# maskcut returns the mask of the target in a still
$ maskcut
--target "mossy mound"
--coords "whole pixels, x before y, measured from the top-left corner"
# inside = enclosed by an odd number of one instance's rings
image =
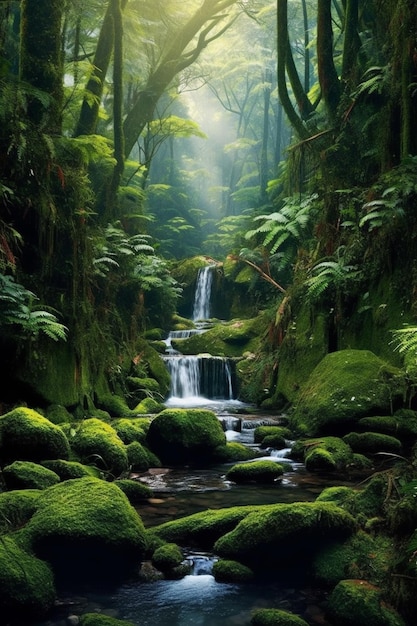
[[[203,333],[199,334],[195,334],[185,339],[178,339],[172,340],[172,346],[183,354],[209,354],[226,357],[237,357],[241,356],[246,352],[255,352],[259,344],[260,339],[265,323],[263,316],[259,316],[255,318],[243,320],[235,320],[225,323],[219,323]]]
[[[228,583],[241,583],[250,582],[254,577],[253,571],[248,567],[236,561],[224,559],[214,562],[212,574],[217,582]]]
[[[42,462],[42,466],[56,473],[59,477],[61,481],[88,476],[99,477],[99,472],[96,467],[87,466],[75,461],[59,460],[50,460]]]
[[[399,411],[391,416],[379,416],[365,417],[359,420],[358,424],[358,428],[364,431],[376,432],[392,436],[400,440],[404,444],[408,446],[417,439],[417,419],[416,412],[412,411]]]
[[[331,593],[328,602],[328,611],[330,618],[336,622],[339,626],[404,626],[404,622],[394,609],[389,606],[385,601],[381,590],[377,587],[364,580],[357,579],[341,580]]]
[[[273,461],[263,460],[247,462],[235,465],[227,471],[226,478],[236,483],[272,483],[281,478],[284,472],[283,466]]]
[[[355,489],[347,487],[337,487],[324,489],[315,502],[322,502],[331,501],[335,502],[354,516],[363,516],[369,519],[375,518],[385,514],[385,503],[389,488],[389,483],[387,477],[383,475],[376,475],[369,480],[362,489]]]
[[[26,489],[22,490],[15,490],[11,492],[0,492],[0,534],[11,532],[23,526],[32,516],[36,510],[37,506],[37,501],[41,491],[36,489]]]
[[[340,580],[348,578],[358,578],[365,579],[374,584],[380,584],[386,581],[389,565],[395,557],[392,539],[382,535],[376,536],[359,531],[342,543],[337,543],[320,550],[314,560],[314,577],[321,584],[331,587],[337,584]]]
[[[42,490],[60,482],[59,476],[53,471],[36,463],[28,461],[16,461],[11,464],[3,468],[3,478],[7,489],[12,490],[31,489]]]
[[[132,505],[137,504],[143,502],[152,497],[153,493],[151,489],[146,485],[136,480],[130,479],[119,479],[114,481],[114,484],[118,486],[123,492],[127,497],[129,501]]]
[[[272,434],[264,437],[262,441],[260,446],[262,449],[271,448],[277,450],[281,450],[287,447],[286,439],[282,435],[278,434]]]
[[[130,469],[133,471],[145,471],[151,467],[161,467],[161,462],[155,455],[139,442],[135,441],[126,446],[127,455]]]
[[[132,411],[135,415],[157,414],[164,410],[165,405],[150,397],[142,399]]]
[[[115,418],[128,417],[132,415],[132,412],[128,405],[126,401],[122,396],[115,394],[105,394],[100,397],[97,403],[99,409],[106,411],[111,417]]]
[[[344,434],[352,430],[359,419],[370,414],[389,413],[392,402],[402,398],[405,383],[404,376],[400,370],[391,366],[368,350],[342,350],[326,355],[315,368],[303,387],[290,420],[291,427],[299,433],[314,436],[324,434]]]
[[[162,462],[169,465],[186,464],[190,463],[199,464],[212,460],[217,447],[225,444],[226,438],[219,421],[213,411],[197,409],[166,409],[152,420],[147,436],[147,442],[151,450],[160,458]]]
[[[80,620],[79,622],[80,626],[136,626],[131,622],[117,619],[110,616],[104,615],[101,613],[87,613],[80,616]]]
[[[291,439],[291,431],[287,427],[276,425],[278,426],[268,426],[262,425],[256,427],[254,431],[254,443],[262,443],[266,437],[278,437],[284,440],[287,439]]]
[[[348,444],[353,451],[358,453],[373,454],[381,452],[400,454],[402,449],[402,445],[400,440],[393,436],[380,433],[370,432],[356,433],[358,432],[351,432],[343,437],[343,441]]]
[[[168,575],[179,566],[180,566],[184,558],[182,551],[176,543],[167,543],[162,545],[155,550],[152,556],[152,563],[158,570]]]
[[[0,542],[0,610],[3,623],[7,624],[10,619],[13,624],[28,622],[27,620],[43,618],[52,607],[55,599],[55,592],[53,575],[49,565],[21,549],[10,536],[3,536]]]
[[[81,579],[98,580],[117,580],[129,575],[138,565],[145,552],[145,532],[142,521],[122,491],[115,485],[98,479],[86,477],[63,482],[44,491],[38,499],[38,509],[24,528],[37,556],[49,562],[58,578],[66,580],[77,581]]]
[[[239,442],[234,442],[232,441],[216,448],[214,452],[215,460],[223,463],[252,460],[262,455],[259,451],[250,448]]]
[[[126,449],[123,443],[112,426],[96,418],[89,418],[80,423],[74,430],[71,440],[71,446],[83,464],[94,464],[101,470],[115,477],[117,477],[128,469],[128,459]]]
[[[340,438],[336,437],[322,437],[320,438],[310,439],[299,441],[293,448],[291,453],[299,457],[302,453],[302,458],[308,471],[324,471],[324,472],[345,470],[354,463],[353,453],[349,445]]]
[[[19,407],[0,417],[0,457],[4,466],[16,460],[37,462],[46,459],[69,459],[70,449],[68,441],[64,433],[60,427],[54,424],[34,410],[24,407]]]
[[[316,499],[316,501],[323,502],[333,502],[339,506],[341,506],[347,501],[352,500],[355,496],[357,492],[353,488],[345,486],[335,486],[326,488],[322,491]]]
[[[46,416],[48,420],[55,424],[59,424],[69,422],[72,418],[71,414],[66,407],[57,404],[53,404],[48,406],[46,412]]]
[[[146,432],[148,431],[150,423],[150,419],[146,418],[122,418],[111,421],[111,425],[115,430],[120,439],[127,445],[135,441],[140,443],[144,443],[146,436]]]
[[[139,339],[136,346],[138,367],[144,366],[148,374],[148,377],[156,380],[159,386],[159,393],[162,398],[166,396],[170,387],[170,376],[165,364],[159,353],[144,339]]]
[[[353,517],[341,508],[331,503],[318,502],[310,503],[298,502],[290,504],[267,505],[261,509],[246,516],[233,530],[222,537],[215,543],[214,550],[220,557],[239,561],[258,572],[268,570],[270,574],[273,569],[273,555],[277,555],[286,575],[290,566],[296,568],[302,566],[305,571],[307,559],[327,542],[346,538],[355,530],[355,522]]]
[[[308,623],[298,616],[286,611],[278,609],[264,609],[255,610],[250,622],[251,626],[308,626]]]

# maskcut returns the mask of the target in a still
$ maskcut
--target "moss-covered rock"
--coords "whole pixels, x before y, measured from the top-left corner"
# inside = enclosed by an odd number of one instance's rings
[[[340,437],[324,437],[299,441],[293,448],[292,452],[298,456],[302,453],[303,458],[306,468],[310,471],[339,471],[344,470],[353,464],[353,454],[351,448]]]
[[[224,463],[251,460],[263,455],[258,450],[252,449],[239,442],[231,441],[217,447],[214,452],[214,460]]]
[[[320,502],[333,501],[348,511],[355,516],[361,516],[370,519],[385,515],[385,503],[389,489],[388,477],[381,474],[370,478],[361,489],[355,489],[341,486],[324,489],[316,500]]]
[[[19,407],[0,417],[0,458],[3,465],[9,464],[16,460],[37,462],[46,459],[69,459],[70,449],[68,441],[62,429],[34,410],[24,407]]]
[[[150,451],[138,441],[134,441],[126,446],[129,465],[131,471],[145,471],[151,467],[160,467],[162,462]]]
[[[291,427],[301,434],[315,435],[344,433],[351,431],[359,419],[367,415],[378,413],[389,413],[392,402],[398,398],[402,398],[405,382],[401,371],[388,364],[368,350],[343,350],[326,355],[316,367],[305,384],[290,419]]]
[[[28,461],[16,461],[11,464],[3,468],[3,478],[6,485],[7,489],[11,490],[15,489],[19,490],[24,489],[45,489],[61,481],[59,476],[53,471],[36,463]]]
[[[55,591],[53,575],[49,566],[44,562],[20,548],[10,536],[3,536],[0,542],[0,610],[3,623],[7,624],[11,620],[13,624],[24,623],[28,620],[39,619],[43,618],[52,607],[55,599]]]
[[[146,436],[146,432],[148,431],[150,423],[150,419],[146,418],[121,418],[112,421],[111,425],[115,430],[117,434],[123,442],[126,445],[136,441],[140,443],[144,443]]]
[[[249,483],[253,482],[258,483],[272,483],[281,478],[284,472],[283,466],[277,462],[266,460],[262,460],[236,464],[226,472],[226,478],[236,483]]]
[[[71,414],[66,407],[58,404],[53,404],[48,406],[46,412],[46,416],[48,420],[55,424],[59,424],[69,422],[72,418]]]
[[[113,482],[120,488],[127,497],[130,503],[133,505],[143,502],[149,499],[153,494],[151,489],[146,485],[136,480],[130,479],[118,479]]]
[[[350,487],[344,486],[332,486],[324,489],[319,495],[316,499],[316,501],[323,502],[333,502],[339,506],[343,505],[347,501],[352,500],[355,496],[357,492],[356,490]]]
[[[361,418],[358,423],[358,428],[363,431],[377,432],[395,437],[408,446],[417,439],[417,416],[415,411],[402,410],[397,412],[391,416],[374,416]]]
[[[380,433],[370,432],[364,432],[360,433],[352,432],[347,434],[343,437],[343,441],[349,445],[354,452],[372,454],[380,452],[384,452],[400,454],[402,449],[402,445],[400,440],[393,436]]]
[[[0,492],[0,534],[8,533],[21,527],[30,519],[36,510],[37,505],[37,501],[41,491],[37,489],[26,489],[22,490],[16,490],[9,492]]]
[[[336,622],[339,626],[404,626],[404,622],[394,609],[387,604],[380,589],[364,580],[354,579],[348,579],[339,582],[329,596],[328,605],[328,611],[330,618]]]
[[[219,421],[213,411],[198,409],[166,409],[153,419],[147,434],[147,442],[151,450],[160,458],[162,462],[170,465],[194,463],[200,464],[211,460],[217,447],[225,444],[226,438]]]
[[[106,411],[111,417],[115,418],[128,417],[132,415],[132,412],[128,405],[126,401],[122,396],[115,394],[103,394],[99,399],[97,404],[99,409]]]
[[[255,610],[251,619],[251,626],[308,626],[308,623],[304,621],[301,617],[287,611],[279,609],[268,609],[264,608]]]
[[[58,578],[75,581],[85,578],[92,580],[116,580],[129,575],[138,565],[145,552],[145,532],[142,521],[122,491],[115,485],[98,479],[86,477],[63,482],[44,491],[38,499],[38,509],[24,528],[37,556],[49,562]]]
[[[166,396],[170,387],[170,375],[160,354],[155,349],[151,347],[149,343],[143,339],[139,339],[136,346],[137,354],[135,361],[139,368],[143,365],[148,373],[148,377],[156,380],[159,386],[159,393],[162,398]]]
[[[136,626],[131,622],[117,619],[113,617],[105,615],[102,613],[87,613],[80,616],[80,620],[79,622],[80,626]]]
[[[165,407],[166,406],[151,397],[146,397],[139,402],[132,410],[132,413],[136,415],[157,414],[164,410]]]
[[[272,554],[279,555],[280,562],[284,569],[302,564],[305,571],[307,559],[328,541],[349,537],[355,528],[355,521],[351,515],[332,503],[316,502],[268,505],[261,510],[249,514],[231,531],[215,542],[214,551],[221,557],[239,561],[257,571],[267,568],[271,572],[272,564]]]
[[[95,467],[84,465],[76,461],[68,461],[59,459],[57,460],[42,461],[41,465],[57,474],[61,481],[89,476],[99,477],[99,471]]]
[[[253,571],[248,567],[236,561],[232,560],[221,559],[214,563],[212,572],[214,577],[217,582],[228,583],[241,583],[250,582],[254,577]]]
[[[262,443],[266,437],[277,437],[283,440],[287,439],[291,439],[291,430],[286,427],[278,425],[274,426],[268,425],[260,425],[255,428],[254,433],[254,443]],[[282,447],[285,447],[285,441],[284,444]]]
[[[110,425],[96,418],[90,418],[85,420],[73,429],[73,435],[70,440],[71,446],[83,464],[94,464],[103,471],[115,477],[117,477],[128,469],[128,460],[126,448],[114,428]]]
[[[165,574],[169,574],[171,572],[181,564],[184,558],[182,551],[176,543],[167,543],[162,545],[155,550],[152,556],[152,563],[156,568]]]

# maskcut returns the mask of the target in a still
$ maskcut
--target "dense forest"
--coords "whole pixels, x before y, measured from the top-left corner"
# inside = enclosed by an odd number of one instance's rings
[[[190,0],[186,3],[169,0],[0,0],[0,416],[22,405],[45,413],[57,406],[76,418],[129,415],[140,399],[134,380],[155,379],[144,395],[156,405],[164,402],[170,382],[159,354],[168,330],[185,324],[198,269],[210,262],[216,266],[216,318],[257,320],[258,344],[239,369],[241,398],[274,412],[303,402],[308,378],[326,356],[347,351],[368,351],[386,363],[385,380],[392,410],[416,410],[417,359],[417,5],[411,0]],[[417,570],[398,572],[389,592],[407,620]],[[322,435],[300,408],[294,423],[303,435]],[[408,538],[417,523],[416,512],[397,524]],[[407,464],[408,493],[415,496],[414,456]],[[415,561],[416,540],[407,553]],[[1,466],[13,459],[4,453]]]

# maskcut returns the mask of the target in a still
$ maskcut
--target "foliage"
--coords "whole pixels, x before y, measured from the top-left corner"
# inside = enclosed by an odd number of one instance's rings
[[[310,269],[309,276],[305,282],[307,290],[307,295],[310,301],[317,301],[325,292],[329,292],[332,288],[338,294],[351,292],[353,287],[362,276],[361,270],[359,270],[357,266],[348,264],[347,265],[345,256],[346,248],[341,246],[337,250],[334,259],[324,260],[317,263]]]
[[[38,300],[37,296],[32,292],[19,283],[15,282],[13,276],[0,274],[0,333],[11,332],[18,338],[30,339],[32,340],[37,339],[41,333],[54,341],[66,340],[68,328],[59,322],[54,314],[35,305],[36,300]]]

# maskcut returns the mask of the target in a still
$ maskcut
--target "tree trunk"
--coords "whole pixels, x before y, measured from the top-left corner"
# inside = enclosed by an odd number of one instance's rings
[[[331,0],[318,0],[317,33],[317,54],[319,82],[323,98],[331,121],[335,120],[340,97],[340,88],[339,79],[335,68],[333,56],[333,37],[331,7]]]

